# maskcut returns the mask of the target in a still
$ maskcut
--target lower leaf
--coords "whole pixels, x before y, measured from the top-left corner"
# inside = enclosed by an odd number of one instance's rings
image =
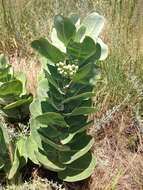
[[[46,155],[43,153],[41,152],[43,151],[38,151],[38,152],[36,151],[35,153],[36,157],[41,164],[46,168],[49,170],[54,171],[56,172],[61,171],[65,169],[65,166],[61,164],[57,161],[55,159],[53,155],[53,152],[49,152],[48,155]]]
[[[8,179],[12,179],[15,175],[18,170],[20,163],[19,157],[20,159],[18,149],[16,149],[15,152],[14,156],[14,160],[11,168],[9,174]]]
[[[73,138],[73,142],[68,144],[67,145],[72,148],[71,149],[70,151],[62,152],[59,153],[59,158],[60,162],[64,163],[65,164],[69,164],[78,159],[87,153],[91,148],[93,146],[94,140],[92,137],[83,133],[84,134],[78,134]]]
[[[63,180],[63,181],[70,182],[74,182],[83,180],[89,177],[94,171],[95,165],[96,165],[96,161],[94,157],[91,153],[87,152],[89,153],[86,154],[82,157],[71,164],[66,166],[68,167],[65,170],[58,173],[59,178]]]

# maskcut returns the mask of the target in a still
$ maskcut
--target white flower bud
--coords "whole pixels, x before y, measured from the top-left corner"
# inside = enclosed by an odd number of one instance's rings
[[[73,63],[71,66],[74,70],[75,66]]]
[[[64,64],[63,69],[67,70],[67,66],[65,65]]]
[[[64,74],[65,75],[69,74],[65,71]]]
[[[71,70],[70,75],[73,75],[74,73],[74,71],[72,71]]]
[[[61,62],[60,61],[60,66],[62,66],[62,68],[65,64]]]
[[[62,70],[58,73],[63,74],[64,71]]]
[[[71,65],[69,65],[69,71],[72,71],[73,69]]]
[[[62,69],[60,68],[56,69],[60,72]]]

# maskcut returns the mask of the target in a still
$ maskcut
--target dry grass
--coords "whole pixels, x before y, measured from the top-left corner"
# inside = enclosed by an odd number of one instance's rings
[[[15,55],[10,58],[10,63],[12,63],[13,67],[16,72],[21,72],[21,71],[26,74],[27,80],[27,88],[28,92],[32,93],[35,97],[36,94],[37,84],[38,83],[37,78],[39,72],[41,67],[39,66],[41,65],[39,61],[38,62],[37,57],[32,57],[34,56],[30,57],[29,56],[27,57],[19,57],[16,55]]]
[[[89,183],[89,190],[115,190],[113,189],[122,190],[143,190],[143,181],[142,183],[143,175],[143,163],[142,159],[143,153],[143,142],[139,131],[138,130],[130,109],[129,108],[119,113],[114,115],[111,122],[109,122],[106,126],[96,133],[95,140],[95,144],[93,150],[97,158],[97,167]]]
[[[25,52],[29,46],[29,42],[36,38],[40,36],[47,36],[50,32],[54,15],[58,13],[62,13],[66,16],[72,12],[77,12],[82,18],[89,12],[95,10],[106,17],[108,24],[104,33],[106,39],[112,46],[111,51],[114,48],[121,50],[120,47],[124,48],[127,53],[132,53],[136,54],[138,50],[141,50],[143,45],[142,34],[143,29],[142,25],[143,21],[142,16],[142,0],[129,0],[125,1],[107,0],[106,1],[100,0],[87,0],[89,1],[81,0],[44,0],[40,1],[34,0],[1,0],[0,5],[0,45],[1,43],[0,50],[1,51],[12,53],[17,49],[21,51]]]
[[[65,188],[63,184],[59,184],[55,182],[47,180],[48,179],[43,179],[39,177],[36,178],[28,182],[23,183],[25,184],[17,185],[9,185],[5,188],[2,190],[42,190],[40,189],[45,190],[69,190]]]
[[[95,143],[93,147],[93,152],[97,160],[97,165],[95,171],[89,180],[77,184],[73,184],[70,186],[72,190],[131,190],[143,190],[143,162],[142,158],[143,154],[143,139],[137,125],[136,118],[134,118],[134,113],[132,113],[132,107],[128,106],[117,113],[115,113],[111,120],[101,127],[101,129],[96,131],[91,128],[90,132],[95,138]],[[93,126],[95,130],[96,126]]]

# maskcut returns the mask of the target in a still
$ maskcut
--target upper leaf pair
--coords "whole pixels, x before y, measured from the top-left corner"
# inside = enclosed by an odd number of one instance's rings
[[[104,17],[101,16],[95,12],[93,12],[93,13],[89,15],[84,19],[82,23],[80,23],[80,19],[76,15],[72,15],[69,18],[58,15],[55,17],[53,30],[51,34],[51,43],[47,40],[42,38],[33,42],[32,43],[32,47],[39,51],[41,54],[50,60],[54,63],[58,62],[63,61],[68,58],[72,58],[77,59],[84,61],[89,58],[93,58],[90,61],[94,62],[99,59],[99,60],[103,60],[107,57],[108,53],[108,49],[107,45],[105,45],[99,37],[98,37],[103,27],[104,23]]]
[[[55,23],[51,36],[52,44],[56,46],[58,48],[63,52],[65,53],[66,52],[66,48],[70,40],[72,39],[79,43],[83,42],[86,36],[92,38],[96,45],[97,42],[101,47],[101,54],[99,58],[101,60],[107,59],[106,58],[108,54],[108,49],[107,45],[103,43],[103,42],[99,37],[100,34],[103,28],[105,21],[104,17],[95,12],[93,12],[83,19],[83,20],[81,23],[79,18],[76,14],[70,15],[72,16],[68,19],[69,18],[64,18],[63,16],[59,15],[55,17]],[[72,29],[72,30],[69,29],[73,28]],[[68,27],[67,25],[68,22]]]

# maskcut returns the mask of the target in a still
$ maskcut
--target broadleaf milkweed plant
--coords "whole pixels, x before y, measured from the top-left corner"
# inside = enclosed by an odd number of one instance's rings
[[[93,172],[96,164],[94,155],[90,151],[94,141],[92,137],[86,133],[86,130],[93,122],[88,120],[88,115],[95,112],[97,110],[92,105],[92,98],[94,95],[93,91],[97,70],[97,66],[96,64],[98,60],[104,60],[108,54],[108,48],[99,37],[99,35],[104,25],[105,18],[94,12],[85,17],[82,22],[81,22],[78,16],[74,14],[68,18],[61,15],[55,16],[53,28],[50,39],[41,38],[32,42],[32,47],[40,53],[45,59],[42,69],[43,71],[43,76],[39,83],[38,92],[39,92],[30,107],[31,115],[31,133],[30,137],[33,144],[34,149],[30,154],[30,158],[37,163],[42,165],[49,170],[57,172],[60,179],[70,182],[79,181],[89,177]]]

